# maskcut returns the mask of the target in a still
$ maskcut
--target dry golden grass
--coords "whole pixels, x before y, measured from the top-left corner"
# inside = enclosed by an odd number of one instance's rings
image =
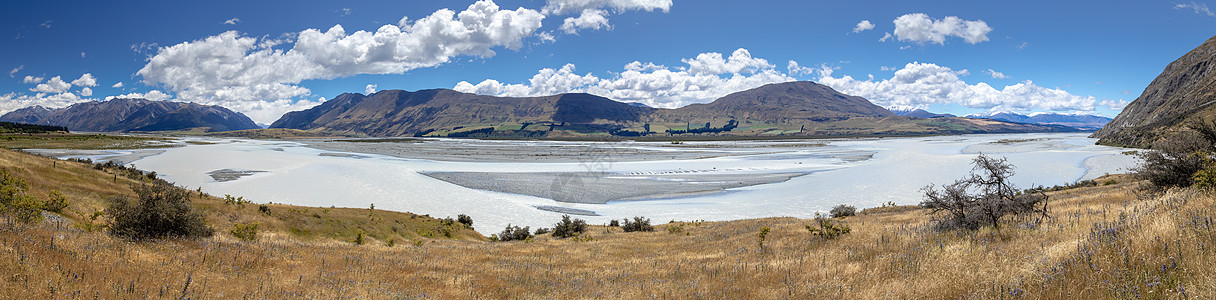
[[[359,246],[343,238],[329,238],[336,228],[393,224],[395,213],[383,212],[383,219],[366,217],[367,209],[333,210],[327,218],[349,223],[310,227],[330,232],[302,237],[289,229],[301,223],[274,214],[306,208],[273,205],[272,216],[260,215],[255,207],[238,208],[210,200],[199,200],[213,225],[250,221],[267,223],[259,242],[240,242],[219,225],[215,238],[150,242],[128,242],[71,225],[79,220],[49,220],[33,225],[6,223],[0,230],[0,297],[27,298],[392,298],[851,298],[869,299],[1010,298],[1018,296],[1047,299],[1133,298],[1214,298],[1215,274],[1209,266],[1214,260],[1216,197],[1183,189],[1156,196],[1138,196],[1130,177],[1114,177],[1116,184],[1050,193],[1053,219],[1040,224],[1009,222],[1000,231],[948,232],[933,231],[924,210],[905,207],[877,209],[843,220],[853,231],[832,241],[814,237],[804,228],[813,220],[772,218],[717,222],[692,222],[658,225],[655,232],[625,233],[616,228],[593,226],[580,238],[559,240],[543,235],[530,242],[491,243],[471,236],[461,240],[416,239],[422,243],[400,241],[392,248],[379,241]],[[107,193],[130,193],[118,186],[55,174],[76,172],[47,168],[51,161],[0,151],[0,167],[18,171],[35,186],[62,186],[75,207],[89,207]],[[757,236],[763,226],[771,229],[760,247]],[[94,178],[110,179],[100,172]]]
[[[25,134],[21,133],[5,133],[0,135],[0,148],[16,149],[124,149],[168,147],[172,145],[160,143],[166,139],[140,136],[122,135],[92,134],[48,133]]]

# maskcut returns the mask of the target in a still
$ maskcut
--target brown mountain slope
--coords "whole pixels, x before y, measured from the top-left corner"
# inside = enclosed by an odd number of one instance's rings
[[[259,128],[259,126],[246,116],[223,107],[171,101],[151,101],[143,99],[113,99],[104,101],[94,101],[78,103],[65,108],[47,109],[40,106],[34,106],[21,109],[0,116],[0,121],[63,126],[75,131],[116,132],[139,131],[169,131],[205,127],[212,131],[242,130]]]
[[[307,110],[288,113],[270,127],[362,133],[374,136],[393,136],[410,135],[440,128],[484,124],[556,122],[585,123],[601,122],[608,123],[626,123],[639,121],[641,117],[649,114],[654,109],[632,106],[605,98],[587,94],[566,94],[542,97],[516,98],[488,96],[465,93],[444,89],[412,91],[386,90],[366,96],[359,94],[343,94],[321,105]]]
[[[1115,118],[1092,136],[1100,139],[1098,144],[1139,147],[1147,147],[1163,133],[1177,127],[1190,120],[1207,117],[1216,114],[1216,106],[1211,105],[1216,102],[1216,35],[1201,45],[1168,65],[1164,70],[1144,91],[1139,97],[1130,104]]]
[[[733,119],[743,123],[757,122],[768,123],[787,123],[840,121],[855,117],[889,117],[897,115],[861,97],[842,94],[826,86],[807,81],[767,84],[758,88],[733,93],[706,104],[694,104],[672,110],[660,111],[658,118],[676,122],[687,120]]]

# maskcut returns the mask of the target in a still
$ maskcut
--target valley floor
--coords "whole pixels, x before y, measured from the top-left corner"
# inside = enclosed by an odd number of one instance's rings
[[[457,228],[451,240],[427,232],[448,227],[425,216],[359,209],[327,209],[274,205],[266,216],[251,208],[230,207],[210,197],[195,201],[218,233],[203,240],[125,241],[81,225],[92,221],[69,212],[28,226],[6,218],[0,232],[0,297],[33,299],[60,298],[584,298],[882,298],[909,299],[974,297],[984,298],[1081,299],[1108,298],[1216,298],[1215,234],[1216,197],[1193,190],[1174,190],[1156,196],[1136,192],[1139,183],[1124,175],[1098,179],[1099,185],[1049,193],[1052,218],[1042,223],[1009,222],[999,231],[991,229],[972,232],[930,230],[931,217],[923,210],[909,206],[876,208],[842,220],[852,231],[832,241],[813,236],[805,229],[815,221],[785,217],[716,222],[679,222],[655,226],[657,231],[626,233],[615,227],[591,226],[584,236],[557,240],[545,234],[527,242],[489,242],[470,230]],[[107,193],[129,193],[107,175],[81,164],[62,162],[4,151],[0,157],[0,167],[29,179],[32,195],[59,188],[73,201],[70,210],[92,211]],[[252,221],[268,223],[257,242],[240,241],[227,232],[233,223]],[[366,244],[352,244],[349,233],[356,229],[369,232]],[[326,223],[306,223],[310,213]],[[395,224],[412,224],[406,235]],[[762,239],[762,228],[772,229]],[[302,228],[315,233],[300,235]]]

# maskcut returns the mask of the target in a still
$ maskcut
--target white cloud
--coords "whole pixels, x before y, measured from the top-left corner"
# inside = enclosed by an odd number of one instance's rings
[[[607,8],[619,11],[636,10],[643,10],[648,12],[656,10],[660,10],[664,12],[669,12],[672,2],[671,0],[549,0],[545,6],[540,10],[547,15],[565,15],[582,12],[588,9],[594,9]]]
[[[65,92],[52,94],[42,93],[37,93],[33,96],[29,95],[20,95],[12,93],[0,95],[0,114],[7,113],[19,109],[31,106],[42,106],[48,108],[58,108],[81,102],[91,101],[93,99],[83,99],[72,93]]]
[[[579,29],[591,29],[595,30],[604,29],[611,29],[607,16],[607,11],[596,9],[588,9],[583,11],[579,17],[575,18],[566,18],[560,28],[560,29],[568,34],[576,34]]]
[[[989,40],[987,34],[993,30],[983,20],[968,21],[955,16],[949,16],[942,19],[934,20],[924,13],[904,14],[893,21],[895,26],[894,37],[901,41],[908,41],[920,44],[929,43],[944,44],[946,37],[958,37],[971,44],[975,44]]]
[[[863,20],[858,23],[855,26],[852,31],[854,33],[859,33],[863,31],[875,29],[875,25],[868,20]]]
[[[812,67],[808,67],[800,66],[797,62],[793,60],[789,60],[787,64],[787,74],[794,76],[803,75],[807,75],[815,73],[818,70]]]
[[[377,90],[377,85],[375,84],[368,84],[365,88],[365,93],[366,95],[370,95],[376,92]]]
[[[856,80],[849,76],[834,77],[832,68],[821,67],[818,81],[846,94],[862,96],[881,106],[894,109],[907,109],[926,108],[931,104],[955,104],[973,108],[1016,111],[1051,111],[1064,112],[1093,111],[1097,102],[1094,97],[1073,95],[1063,90],[1046,88],[1036,85],[1029,80],[1007,86],[999,90],[983,82],[969,84],[959,79],[957,72],[949,68],[930,63],[914,62],[895,72],[892,78],[878,81],[870,80]]]
[[[28,75],[24,77],[22,82],[28,84],[33,84],[40,83],[46,78],[40,77],[36,77]]]
[[[48,20],[44,22],[39,25],[41,26],[48,29],[52,27],[53,20]]]
[[[81,52],[80,54],[82,58],[86,58],[86,52]]]
[[[880,70],[886,72],[895,71],[899,69],[897,67],[881,66],[880,65]]]
[[[49,80],[45,83],[38,84],[35,88],[29,90],[31,91],[43,93],[62,93],[68,90],[72,85],[62,80],[60,76],[55,76]]]
[[[496,80],[488,79],[476,85],[463,81],[454,86],[455,90],[472,93],[503,96],[538,96],[577,92],[584,92],[626,102],[638,102],[654,107],[674,108],[694,103],[706,103],[731,93],[758,87],[766,84],[793,81],[797,79],[775,70],[775,66],[766,60],[752,57],[747,49],[738,49],[725,59],[721,53],[703,53],[694,58],[681,60],[689,67],[671,68],[651,63],[632,62],[624,66],[624,71],[606,79],[590,74],[578,75],[573,64],[567,64],[559,69],[542,69],[525,84],[504,84]],[[802,70],[795,61],[787,65]]]
[[[536,35],[540,39],[541,43],[551,42],[556,42],[556,40],[555,36],[551,33],[546,31],[547,32],[541,32]]]
[[[122,88],[124,86],[123,82],[117,82],[116,84],[112,85],[112,88]]]
[[[568,34],[576,34],[579,29],[612,29],[607,16],[611,11],[619,14],[627,11],[636,10],[651,12],[657,10],[667,13],[672,5],[672,0],[548,0],[541,12],[546,15],[570,15],[578,13],[579,17],[571,17],[565,18],[560,29]]]
[[[233,19],[229,19],[223,22],[223,24],[230,25],[234,25],[241,21],[240,20],[239,18],[231,18]]]
[[[1194,2],[1188,3],[1181,3],[1174,6],[1175,9],[1191,9],[1197,14],[1211,16],[1216,17],[1216,13],[1215,13],[1205,4]]]
[[[79,78],[70,82],[74,85],[79,86],[85,86],[90,87],[97,86],[96,78],[91,75],[91,73],[85,73]]]
[[[15,78],[15,75],[24,68],[24,65],[21,65],[11,70],[9,73],[10,78]]]
[[[213,104],[223,101],[276,103],[287,99],[292,106],[300,98],[310,95],[311,91],[296,84],[304,80],[337,78],[363,74],[400,74],[412,69],[437,66],[448,62],[458,56],[490,57],[495,55],[493,48],[500,47],[516,50],[523,46],[523,39],[534,35],[544,17],[539,11],[529,9],[501,10],[493,1],[481,0],[459,12],[443,9],[417,20],[402,19],[397,25],[383,25],[373,32],[359,30],[348,34],[343,26],[336,25],[326,30],[308,29],[298,33],[288,50],[275,44],[283,42],[266,43],[269,38],[248,37],[233,31],[202,39],[161,48],[138,73],[146,83],[160,85],[175,93],[179,100]],[[274,110],[252,104],[246,107],[263,111]]]
[[[124,94],[116,96],[109,96],[105,98],[105,100],[118,99],[144,99],[152,101],[161,101],[168,100],[172,98],[171,96],[161,91],[157,90],[153,90],[146,93],[132,93]]]
[[[1100,101],[1099,100],[1098,105],[1106,107],[1112,110],[1119,111],[1123,109],[1127,105],[1131,103],[1130,102],[1122,99],[1118,100],[1104,99]]]
[[[92,96],[93,92],[91,88],[87,87],[83,87],[79,93],[80,97],[81,96],[87,97]]]
[[[1007,79],[1010,77],[1001,72],[995,71],[992,69],[988,69],[987,71],[993,79]]]

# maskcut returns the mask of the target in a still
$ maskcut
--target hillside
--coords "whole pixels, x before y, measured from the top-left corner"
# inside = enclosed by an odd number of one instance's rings
[[[1049,192],[1052,218],[1041,226],[1022,224],[967,233],[932,231],[927,211],[911,206],[872,208],[839,221],[852,229],[837,239],[818,238],[806,230],[815,220],[772,218],[715,222],[686,220],[657,225],[654,232],[623,232],[621,228],[593,225],[579,238],[558,239],[546,234],[524,241],[490,243],[475,232],[425,216],[359,208],[314,208],[271,204],[265,214],[254,205],[227,204],[217,197],[193,198],[193,205],[204,212],[216,235],[202,240],[131,241],[112,237],[102,227],[107,217],[93,218],[111,196],[132,194],[127,184],[140,182],[84,163],[60,161],[0,150],[0,168],[29,181],[29,194],[41,199],[52,190],[63,192],[70,205],[61,217],[53,214],[34,225],[7,222],[0,230],[0,271],[7,275],[0,282],[1,298],[229,298],[239,296],[250,298],[395,298],[407,297],[478,298],[529,297],[578,298],[587,296],[613,298],[702,295],[711,298],[992,298],[1011,295],[1036,299],[1084,298],[1216,297],[1216,272],[1207,267],[1216,257],[1209,249],[1213,196],[1185,189],[1143,199],[1130,192],[1139,184],[1127,176],[1102,177],[1101,184]],[[252,242],[239,240],[229,233],[235,223],[259,223],[261,239]],[[352,242],[358,231],[369,237],[363,246]],[[454,229],[455,240],[442,238],[442,228]],[[757,235],[770,228],[763,240]]]
[[[306,110],[287,113],[270,127],[350,135],[583,139],[627,138],[631,139],[760,137],[900,135],[1076,131],[1063,126],[971,121],[947,118],[924,119],[898,116],[861,98],[840,93],[828,87],[811,82],[788,82],[769,85],[728,95],[709,103],[691,105],[676,109],[659,109],[619,102],[588,94],[565,94],[543,97],[515,98],[478,95],[442,89],[416,91],[384,90],[371,95],[343,94],[320,105]]]
[[[1186,122],[1203,119],[1210,119],[1216,115],[1216,107],[1211,105],[1216,102],[1216,35],[1168,65],[1145,89],[1141,95],[1128,105],[1108,124],[1092,136],[1099,139],[1098,144],[1137,147],[1148,147],[1163,134],[1181,126]]]
[[[0,121],[45,125],[63,126],[73,131],[106,132],[160,131],[182,130],[205,127],[210,131],[242,130],[260,128],[250,119],[244,115],[220,106],[212,106],[170,101],[152,101],[141,99],[114,99],[103,101],[94,101],[74,104],[66,108],[50,109],[39,106],[23,108],[0,116]]]
[[[1093,115],[1077,114],[1043,113],[1037,113],[1026,115],[1009,112],[997,112],[989,114],[974,114],[965,116],[971,118],[977,118],[997,120],[1009,122],[1048,125],[1058,125],[1067,126],[1083,130],[1096,130],[1101,128],[1110,122],[1111,118]]]

